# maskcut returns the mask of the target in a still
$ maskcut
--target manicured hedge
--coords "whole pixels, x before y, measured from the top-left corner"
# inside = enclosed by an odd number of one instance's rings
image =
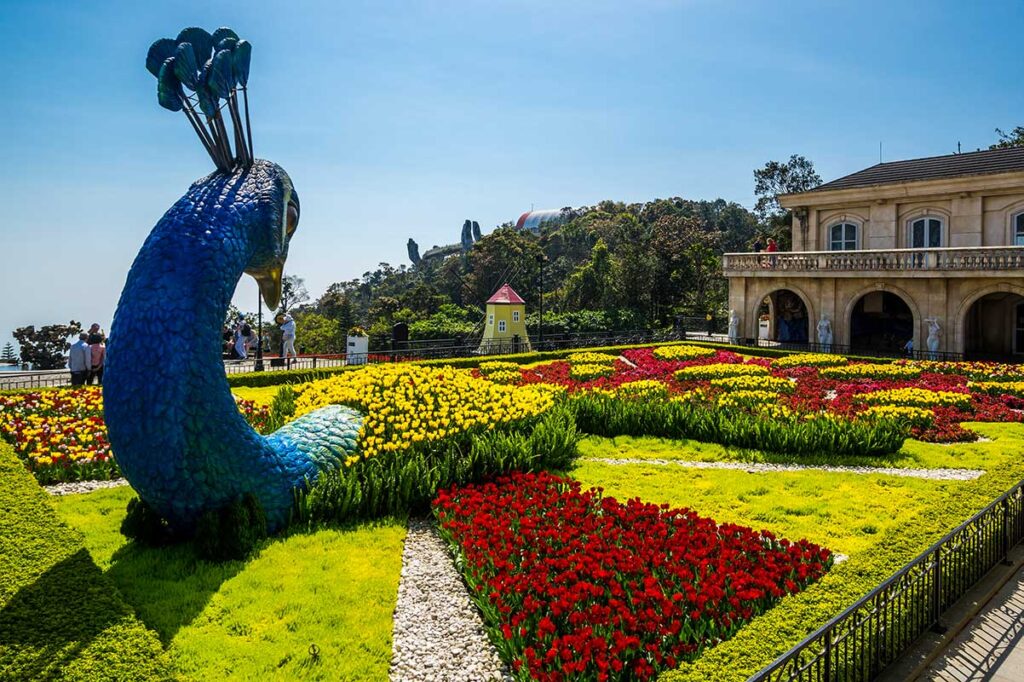
[[[685,344],[732,351],[751,356],[771,358],[777,358],[804,352],[768,348],[698,341],[668,341],[659,343],[633,344],[587,348],[571,348],[553,351],[535,352],[501,355],[484,355],[468,357],[409,361],[421,365],[443,365],[461,368],[476,368],[483,362],[499,360],[522,364],[565,359],[572,355],[583,351],[601,353],[639,348],[669,346]],[[357,365],[317,369],[287,370],[229,375],[228,381],[231,386],[242,386],[255,387],[302,383],[328,377],[336,373],[360,368],[365,365]],[[852,361],[866,360],[877,363],[887,363],[893,360],[854,356],[845,356]]]
[[[145,627],[94,562],[79,534],[59,521],[46,492],[42,490],[8,445],[0,443],[0,622],[0,680],[80,680],[84,681],[159,680],[170,679],[166,660],[157,635]]]
[[[625,400],[597,393],[583,393],[573,396],[569,401],[579,430],[584,433],[608,437],[623,436],[651,436],[674,439],[687,439],[762,450],[768,452],[800,455],[861,456],[880,456],[898,452],[909,433],[909,429],[894,420],[864,421],[818,417],[811,419],[774,417],[767,418],[741,410],[722,408],[713,409],[669,400]]]
[[[802,593],[787,598],[773,609],[742,628],[733,638],[704,652],[700,659],[665,674],[660,678],[663,682],[735,682],[744,680],[756,673],[887,579],[944,535],[985,507],[1024,478],[1024,462],[1011,461],[994,467],[977,480],[951,486],[941,505],[931,505],[885,533],[867,556],[858,555],[856,561],[847,561],[833,568],[825,577]],[[1024,428],[1014,425],[1006,427],[1006,448],[1024,449]]]

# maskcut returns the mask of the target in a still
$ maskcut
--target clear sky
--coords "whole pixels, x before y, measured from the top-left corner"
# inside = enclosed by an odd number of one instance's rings
[[[255,152],[286,167],[302,198],[302,218],[287,264],[317,296],[329,283],[358,276],[382,261],[405,263],[408,236],[425,248],[457,240],[464,218],[477,219],[485,231],[528,210],[594,203],[605,198],[637,202],[657,197],[724,198],[752,206],[752,169],[797,152],[811,158],[826,181],[877,162],[881,140],[886,161],[985,147],[995,139],[993,129],[1024,125],[1023,2],[743,2],[664,0],[295,1],[55,2],[0,0],[0,199],[4,217],[0,247],[0,345],[14,326],[76,320],[108,326],[131,260],[152,226],[191,182],[213,169],[184,116],[160,109],[143,59],[151,42],[188,26],[230,26],[254,45],[250,88]],[[246,278],[235,300],[253,310],[256,285]]]

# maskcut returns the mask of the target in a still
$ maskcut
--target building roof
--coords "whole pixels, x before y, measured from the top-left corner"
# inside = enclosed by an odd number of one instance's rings
[[[511,287],[507,282],[500,288],[499,288],[491,298],[487,300],[487,304],[525,304],[525,302]]]
[[[1024,172],[1024,147],[1012,147],[1003,149],[997,149],[882,163],[867,168],[824,184],[809,191],[816,192],[920,181],[1014,172]]]

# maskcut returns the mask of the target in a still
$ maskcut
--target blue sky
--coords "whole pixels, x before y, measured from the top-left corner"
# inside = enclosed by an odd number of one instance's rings
[[[14,326],[75,320],[107,326],[133,256],[153,225],[193,180],[213,169],[183,116],[159,109],[144,58],[150,42],[187,26],[230,26],[255,46],[250,89],[256,154],[285,166],[302,196],[302,219],[288,263],[316,295],[332,282],[358,276],[381,261],[402,264],[410,235],[424,248],[456,240],[465,217],[478,220],[485,231],[530,209],[671,196],[724,198],[752,206],[752,170],[769,160],[804,153],[827,180],[878,162],[879,141],[886,161],[988,146],[995,129],[1024,125],[1024,62],[1019,51],[1024,2],[780,2],[545,0],[454,2],[90,2],[0,2],[0,92],[0,198],[5,216],[0,247],[0,344]],[[255,283],[242,281],[235,300],[255,307]]]

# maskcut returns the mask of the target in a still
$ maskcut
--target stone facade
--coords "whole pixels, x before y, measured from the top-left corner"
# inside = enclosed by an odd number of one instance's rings
[[[776,292],[789,291],[799,297],[806,309],[806,339],[815,342],[817,321],[827,315],[837,346],[860,345],[881,340],[890,345],[912,339],[914,349],[926,349],[929,317],[937,320],[941,330],[938,351],[984,355],[1010,355],[1024,353],[1024,171],[805,192],[779,197],[783,206],[793,211],[793,251],[775,254],[726,254],[723,273],[729,278],[729,307],[741,314],[741,336],[757,338],[759,313],[769,316],[769,336],[777,340],[783,327],[793,327],[793,320],[782,320],[773,308]]]

